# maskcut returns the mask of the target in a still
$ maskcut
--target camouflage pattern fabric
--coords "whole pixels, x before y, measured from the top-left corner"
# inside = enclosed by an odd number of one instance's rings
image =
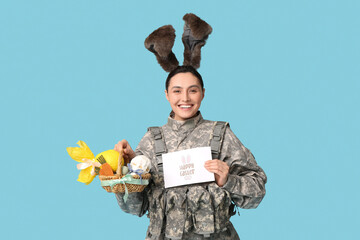
[[[118,204],[125,212],[139,216],[143,216],[147,212],[150,219],[150,224],[147,232],[146,239],[212,239],[233,240],[239,238],[234,228],[229,220],[232,215],[232,203],[241,208],[256,208],[264,197],[267,178],[264,172],[257,164],[251,152],[241,143],[227,125],[219,159],[227,163],[230,168],[228,179],[224,187],[219,187],[215,182],[189,185],[165,189],[162,171],[158,169],[157,160],[154,150],[154,140],[150,132],[146,133],[135,150],[136,155],[144,155],[151,159],[151,168],[152,180],[143,193],[130,193],[126,204],[122,198],[122,194],[116,194]],[[209,146],[215,122],[204,120],[200,112],[194,118],[184,121],[177,121],[169,117],[167,124],[161,127],[168,152],[172,152],[182,150],[199,147]]]

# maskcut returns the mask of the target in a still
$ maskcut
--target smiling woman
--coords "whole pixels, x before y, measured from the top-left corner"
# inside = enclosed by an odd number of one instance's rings
[[[227,123],[204,120],[199,110],[205,93],[203,81],[201,76],[196,69],[200,64],[200,50],[212,30],[210,26],[193,14],[187,14],[183,17],[186,23],[184,28],[183,41],[185,47],[184,60],[184,66],[179,66],[175,56],[171,50],[175,37],[173,28],[169,25],[160,28],[153,32],[145,41],[145,46],[155,54],[159,63],[169,74],[166,81],[165,95],[172,109],[167,124],[161,127],[151,127],[141,141],[134,152],[126,140],[121,141],[115,145],[115,150],[124,152],[125,157],[131,159],[142,154],[151,160],[151,167],[150,171],[152,178],[143,192],[137,193],[129,193],[126,203],[123,198],[123,194],[116,194],[117,201],[123,211],[142,217],[147,211],[150,222],[145,239],[210,239],[235,240],[239,238],[230,220],[236,206],[243,208],[256,208],[262,200],[265,194],[265,184],[267,180],[265,173],[257,164],[251,152],[246,148],[242,144],[232,131]],[[212,160],[207,160],[202,168],[214,174],[215,182],[205,182],[168,188],[164,187],[164,171],[162,161],[162,154],[209,146],[211,150]],[[184,175],[196,172],[196,168],[178,173]]]
[[[176,68],[173,72],[177,72],[173,76],[169,82],[169,85],[165,91],[167,100],[168,100],[172,109],[173,113],[172,117],[176,120],[183,121],[192,117],[197,113],[200,107],[202,101],[204,97],[205,90],[200,83],[200,80],[191,72],[178,72],[193,68],[188,66],[186,67],[180,67]],[[194,68],[193,71],[197,71]]]

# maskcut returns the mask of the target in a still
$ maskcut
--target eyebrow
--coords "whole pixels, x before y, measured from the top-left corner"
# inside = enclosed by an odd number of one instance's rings
[[[200,89],[201,88],[197,85],[192,85],[187,88],[189,88],[196,87]],[[170,89],[178,88],[182,89],[184,87],[178,86],[174,86]]]

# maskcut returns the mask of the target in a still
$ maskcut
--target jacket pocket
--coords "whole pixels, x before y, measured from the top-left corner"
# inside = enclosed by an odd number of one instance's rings
[[[208,189],[212,199],[214,208],[214,212],[215,222],[214,220],[215,228],[216,232],[221,232],[226,230],[229,222],[230,216],[230,210],[231,200],[230,193],[227,191],[217,186],[216,183],[211,183],[213,184],[209,184]]]
[[[194,232],[198,234],[207,235],[214,233],[214,212],[211,197],[208,191],[202,186],[194,186],[189,189],[188,194],[187,192],[188,206],[189,207],[192,215],[192,219],[194,228]]]
[[[173,239],[181,239],[183,234],[185,222],[186,214],[186,188],[172,188],[166,191],[166,216],[165,237]]]
[[[156,189],[153,193],[151,198],[149,198],[149,203],[148,216],[150,219],[149,227],[148,228],[148,232],[150,233],[151,239],[158,239],[161,234],[163,227],[164,218],[164,214],[163,191],[160,189]]]

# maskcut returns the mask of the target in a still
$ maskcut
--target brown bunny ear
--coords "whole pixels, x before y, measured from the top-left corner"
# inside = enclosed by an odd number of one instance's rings
[[[146,39],[144,44],[147,49],[155,54],[158,62],[161,66],[166,72],[170,72],[177,67],[178,67],[179,63],[176,57],[172,51],[172,48],[174,44],[175,38],[175,29],[170,25],[165,25],[152,32]]]
[[[184,28],[184,32],[182,36],[182,40],[185,48],[184,53],[184,60],[183,65],[190,65],[196,69],[200,67],[201,53],[201,49],[205,44],[208,37],[211,34],[212,30],[211,26],[201,19],[194,14],[190,13],[184,16],[183,19],[185,22]]]

